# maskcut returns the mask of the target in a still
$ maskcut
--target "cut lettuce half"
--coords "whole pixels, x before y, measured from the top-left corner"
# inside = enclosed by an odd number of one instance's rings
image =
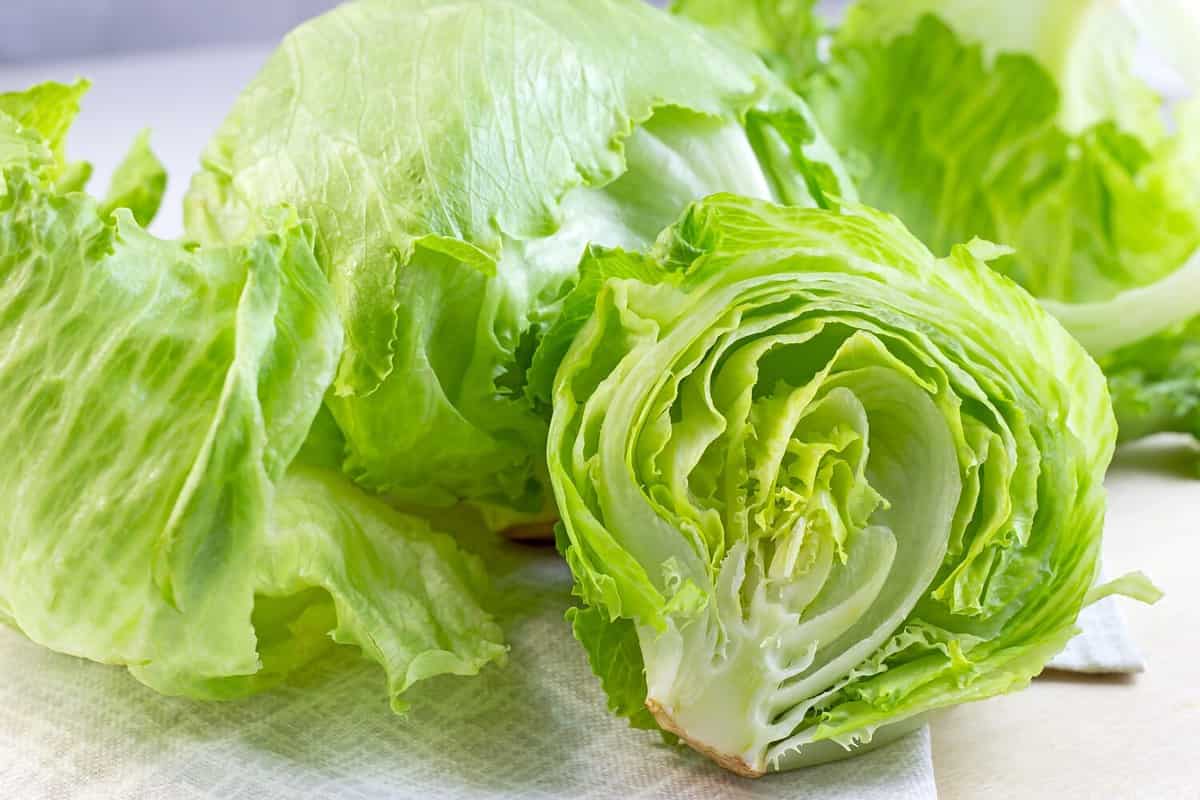
[[[560,542],[583,605],[572,621],[617,711],[643,726],[653,721],[728,768],[750,776],[836,758],[907,732],[933,709],[1021,689],[1076,632],[1076,620],[1096,576],[1105,501],[1102,479],[1117,435],[1103,375],[1082,347],[1035,300],[985,264],[1007,251],[977,240],[938,260],[894,218],[863,207],[800,210],[727,195],[700,201],[645,254],[590,248],[563,316],[542,341],[548,358],[561,361],[548,386],[554,405],[547,460],[562,519]],[[1148,589],[1136,575],[1114,589]]]
[[[285,208],[271,212],[259,237],[238,247],[196,248],[154,238],[139,226],[132,211],[57,188],[61,158],[44,122],[55,109],[39,108],[10,129],[37,146],[0,164],[0,399],[6,410],[0,425],[0,445],[9,456],[0,480],[0,618],[53,650],[127,667],[136,678],[164,693],[223,699],[268,687],[336,643],[353,644],[384,667],[394,706],[411,683],[439,673],[471,674],[504,654],[497,626],[479,606],[484,584],[482,566],[445,536],[365,495],[338,473],[320,469],[320,447],[304,448],[312,455],[293,465],[333,377],[343,337],[331,289],[313,255],[310,229]],[[160,168],[141,142],[118,176],[116,192],[146,213],[161,189]]]
[[[314,225],[318,257],[331,283],[345,332],[345,348],[328,404],[347,441],[344,468],[363,485],[405,502],[438,505],[465,498],[485,507],[494,524],[504,526],[548,510],[544,467],[545,413],[527,395],[528,369],[541,334],[552,324],[587,243],[643,247],[692,200],[722,189],[802,205],[832,206],[852,193],[833,152],[818,134],[806,106],[751,55],[696,25],[629,0],[364,0],[346,5],[293,31],[244,93],[208,148],[187,200],[188,233],[202,242],[234,242],[253,234],[262,209],[287,201]]]

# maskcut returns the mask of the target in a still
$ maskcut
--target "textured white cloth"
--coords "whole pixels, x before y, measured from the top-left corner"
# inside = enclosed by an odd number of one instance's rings
[[[116,800],[175,798],[447,798],[625,798],[813,798],[817,800],[929,800],[936,796],[927,728],[856,759],[751,781],[720,770],[686,748],[664,745],[656,734],[631,730],[606,711],[603,693],[561,616],[570,602],[570,575],[552,550],[508,547],[488,557],[495,576],[496,599],[513,645],[509,664],[476,677],[435,679],[407,695],[414,707],[406,719],[393,715],[386,702],[382,672],[348,653],[331,660],[284,689],[235,703],[205,703],[162,697],[135,682],[125,671],[49,652],[0,626],[0,798]]]
[[[1119,603],[1123,601],[1120,597],[1110,596],[1084,608],[1079,617],[1079,625],[1083,632],[1070,641],[1065,649],[1051,660],[1048,669],[1097,674],[1134,673],[1142,672],[1145,667],[1143,657],[1129,635]]]
[[[501,544],[485,554],[494,573],[494,601],[513,645],[509,664],[473,678],[444,677],[419,686],[408,695],[414,707],[406,719],[394,716],[385,699],[382,672],[348,652],[326,661],[281,690],[234,703],[202,703],[160,696],[134,681],[124,670],[49,652],[0,626],[0,798],[115,800],[174,798],[445,798],[696,798],[812,798],[816,800],[932,800],[936,795],[928,728],[854,759],[750,782],[724,772],[685,748],[664,745],[656,734],[633,730],[606,712],[603,694],[562,617],[570,601],[570,575],[552,550]],[[1112,601],[1104,600],[1081,621],[1087,631],[1072,643],[1073,660],[1058,668],[1124,672],[1131,662],[1105,659],[1132,651],[1119,616],[1104,611]]]

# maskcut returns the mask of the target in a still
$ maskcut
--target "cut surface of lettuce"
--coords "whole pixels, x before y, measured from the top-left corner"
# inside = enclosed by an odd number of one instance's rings
[[[270,686],[336,643],[353,644],[384,667],[393,704],[413,681],[441,673],[469,674],[503,654],[498,628],[479,606],[484,577],[479,563],[421,521],[396,513],[334,473],[292,463],[312,425],[341,353],[342,333],[329,284],[313,256],[310,230],[289,211],[277,209],[264,224],[265,232],[245,245],[198,249],[154,238],[139,226],[128,208],[113,210],[80,192],[59,193],[42,161],[4,164],[0,188],[0,394],[5,407],[0,444],[10,456],[0,476],[0,617],[35,641],[60,652],[127,667],[136,678],[164,693],[223,699]],[[127,198],[153,198],[158,190],[156,162],[135,147],[134,161],[118,184]]]
[[[206,153],[187,200],[188,233],[201,241],[238,241],[253,232],[260,209],[287,201],[314,224],[318,256],[331,283],[345,330],[345,350],[328,404],[347,441],[345,469],[362,484],[408,503],[443,504],[464,498],[489,506],[496,520],[545,510],[544,415],[526,394],[527,373],[539,336],[552,323],[587,242],[643,247],[691,201],[721,189],[803,205],[830,206],[853,192],[803,104],[748,52],[645,4],[621,0],[365,0],[346,5],[293,31],[243,94]]]
[[[590,248],[576,289],[542,345],[563,355],[551,386],[554,407],[547,458],[563,524],[561,543],[583,604],[573,621],[616,710],[642,722],[647,708],[659,724],[730,769],[749,775],[829,760],[906,732],[931,710],[1022,688],[1069,639],[1096,575],[1105,500],[1102,481],[1117,433],[1102,373],[1084,349],[1035,300],[984,263],[1006,251],[978,240],[938,260],[895,218],[852,204],[837,212],[791,208],[725,195],[698,202],[645,254]]]

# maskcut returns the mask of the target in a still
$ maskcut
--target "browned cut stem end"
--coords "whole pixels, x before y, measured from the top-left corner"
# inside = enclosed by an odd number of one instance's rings
[[[758,778],[763,776],[765,772],[752,766],[740,757],[723,753],[703,743],[690,738],[686,732],[678,726],[664,707],[653,699],[647,698],[646,704],[661,728],[677,736],[690,747],[716,763],[725,769],[746,778]]]

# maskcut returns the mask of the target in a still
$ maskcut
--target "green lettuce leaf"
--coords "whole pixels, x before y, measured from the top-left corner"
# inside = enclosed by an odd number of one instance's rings
[[[1108,377],[1113,404],[1120,426],[1121,440],[1131,440],[1159,432],[1185,433],[1200,438],[1200,318],[1194,318],[1187,323],[1162,331],[1134,344],[1118,349],[1105,357],[1100,362]]]
[[[1109,120],[1073,136],[1054,123],[1059,110],[1059,88],[1031,57],[1001,53],[989,65],[980,46],[964,44],[951,29],[933,17],[923,17],[913,32],[885,42],[841,44],[829,71],[812,82],[810,97],[832,136],[861,164],[860,191],[865,201],[899,214],[936,252],[944,252],[955,242],[979,235],[1012,246],[1015,252],[995,264],[1039,297],[1068,303],[1107,302],[1124,290],[1148,285],[1178,270],[1200,245],[1200,168],[1188,139],[1176,137],[1154,142],[1134,137]],[[901,79],[907,88],[903,104],[882,103],[881,99],[898,90]]]
[[[103,213],[110,213],[120,208],[129,209],[138,226],[147,227],[158,213],[167,185],[167,175],[165,167],[149,147],[149,131],[143,131],[135,140],[126,156],[114,172],[107,195],[102,204]]]
[[[658,729],[657,722],[645,705],[646,683],[643,661],[634,624],[628,619],[609,620],[603,610],[595,606],[569,609],[567,617],[575,636],[585,649],[595,674],[600,680],[608,698],[610,711],[629,720],[631,727],[642,729]]]
[[[32,134],[48,155],[44,160],[50,168],[50,178],[56,178],[69,167],[65,159],[65,146],[67,134],[79,111],[80,101],[91,85],[86,81],[81,80],[71,85],[49,82],[37,85],[26,90],[0,94],[0,114],[5,116],[20,129]]]
[[[0,617],[48,648],[128,668],[136,678],[164,693],[221,699],[268,687],[336,642],[355,645],[384,667],[393,704],[412,682],[443,672],[470,674],[503,654],[497,627],[479,606],[482,566],[445,536],[363,494],[343,477],[308,466],[289,467],[305,440],[335,371],[342,335],[330,287],[314,258],[310,230],[288,210],[273,211],[261,236],[242,246],[199,249],[156,239],[140,228],[129,209],[110,210],[83,193],[59,194],[36,161],[4,167],[0,186],[0,399],[6,410],[0,429],[0,445],[11,454],[0,483]],[[135,167],[125,177],[149,174],[152,191],[159,172]],[[129,180],[132,198],[151,197]]]
[[[1128,346],[1148,349],[1155,340],[1177,337],[1200,310],[1200,110],[1194,104],[1173,107],[1169,126],[1162,100],[1131,70],[1138,30],[1117,4],[1083,0],[1059,3],[990,4],[959,0],[892,3],[859,0],[835,39],[831,63],[802,86],[825,130],[854,167],[862,200],[898,215],[937,253],[976,236],[1010,245],[1013,251],[992,264],[1037,296],[1099,359]],[[1170,396],[1188,377],[1149,368],[1141,373],[1138,404],[1185,406],[1188,398]],[[1126,438],[1155,432],[1154,418],[1170,428],[1173,413],[1127,413],[1134,403],[1118,403],[1118,418]],[[1144,19],[1168,20],[1169,4],[1138,6]],[[1113,374],[1113,394],[1129,396],[1128,380]]]
[[[1070,639],[1097,572],[1105,499],[1102,481],[1117,431],[1102,372],[1076,340],[1030,296],[986,265],[1008,251],[978,240],[938,259],[895,218],[849,203],[837,211],[789,208],[721,194],[697,203],[643,255],[591,247],[563,314],[542,342],[557,353],[569,341],[552,383],[553,414],[548,449],[550,474],[562,518],[561,544],[583,605],[573,622],[617,711],[644,719],[644,705],[661,725],[728,768],[749,775],[828,760],[907,732],[930,710],[1019,689]],[[1106,588],[1151,599],[1151,590],[1132,579]]]
[[[721,30],[761,55],[772,69],[795,84],[818,66],[818,42],[824,30],[821,21],[814,11],[815,0],[705,0],[674,0],[670,7],[672,13],[689,18],[710,28]]]
[[[1105,0],[1014,0],[1001,4],[978,0],[855,0],[838,35],[839,45],[878,46],[919,29],[922,18],[937,18],[954,31],[961,43],[979,48],[989,66],[1002,56],[1020,54],[1035,62],[1057,90],[1058,101],[1054,117],[1056,125],[1071,135],[1081,133],[1104,122],[1115,121],[1120,129],[1149,142],[1164,136],[1158,96],[1134,72],[1134,55],[1139,35],[1125,8],[1146,7],[1148,17],[1158,17],[1170,3],[1116,3]]]
[[[186,219],[190,236],[205,242],[239,242],[255,231],[260,210],[287,201],[314,225],[318,257],[331,283],[345,330],[345,349],[328,404],[346,438],[345,469],[363,485],[405,502],[441,505],[465,498],[488,507],[490,519],[508,522],[547,510],[544,457],[545,413],[527,395],[528,370],[541,333],[553,323],[587,242],[642,248],[693,199],[722,189],[804,205],[832,206],[852,194],[835,154],[817,132],[807,108],[750,54],[682,19],[628,0],[365,0],[343,6],[293,31],[244,93],[210,145],[188,195]]]
[[[0,166],[17,165],[35,169],[45,180],[62,182],[61,189],[65,191],[81,189],[90,175],[92,167],[84,162],[68,164],[65,158],[65,142],[68,131],[79,111],[79,102],[90,86],[86,81],[79,81],[72,85],[50,82],[37,85],[26,90],[0,94]]]
[[[92,173],[92,165],[86,162],[67,162],[65,154],[66,137],[80,109],[80,101],[90,87],[89,81],[81,80],[71,85],[49,82],[21,91],[0,94],[0,166],[22,166],[37,172],[40,178],[51,183],[60,194],[84,190]],[[125,158],[114,172],[108,194],[102,206],[104,215],[126,207],[140,226],[145,227],[152,221],[160,206],[167,182],[166,169],[149,147],[149,131],[144,131],[135,140]]]

